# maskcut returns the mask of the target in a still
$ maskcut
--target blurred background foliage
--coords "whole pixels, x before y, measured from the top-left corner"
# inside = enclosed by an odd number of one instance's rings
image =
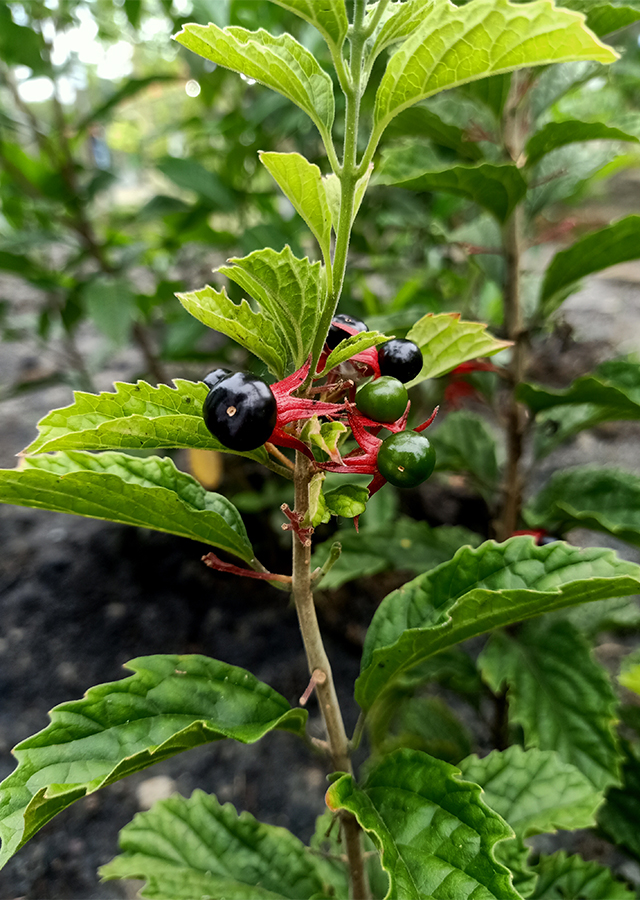
[[[242,353],[192,319],[174,299],[174,291],[201,287],[221,261],[268,245],[280,250],[287,242],[298,256],[317,253],[311,236],[258,161],[258,150],[296,150],[323,165],[319,139],[306,116],[280,96],[182,50],[168,39],[187,20],[291,32],[322,60],[327,50],[315,30],[275,4],[248,0],[31,0],[0,6],[0,325],[5,341],[29,335],[64,348],[58,368],[45,374],[87,389],[112,350],[134,344],[140,351],[140,375],[161,382],[192,364],[197,375],[215,360],[244,364]],[[463,195],[388,186],[413,169],[501,159],[497,131],[507,78],[500,76],[441,96],[423,105],[437,116],[437,130],[411,114],[398,117],[375,164],[387,185],[370,188],[355,226],[350,267],[342,308],[366,319],[370,326],[403,334],[423,313],[455,310],[501,329],[503,277],[498,225],[483,206]],[[613,36],[622,58],[610,68],[588,63],[554,67],[541,75],[534,90],[539,124],[573,119],[607,122],[639,135],[640,29],[634,25]],[[639,162],[636,145],[592,141],[572,145],[570,159],[555,160],[556,172],[542,172],[528,199],[532,248],[592,229],[595,223],[572,219],[571,206],[600,191],[610,176]],[[78,330],[89,322],[104,339],[89,353],[77,343]],[[18,285],[26,283],[36,290],[36,303],[25,304]],[[475,377],[490,388],[492,376],[484,373]],[[239,300],[238,288],[227,284],[232,298]],[[4,396],[21,386],[3,385]]]

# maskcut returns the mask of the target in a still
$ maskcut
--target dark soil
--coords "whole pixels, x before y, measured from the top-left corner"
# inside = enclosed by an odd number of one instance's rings
[[[156,653],[202,653],[248,669],[296,704],[309,679],[294,611],[288,605],[288,595],[259,584],[244,585],[236,578],[210,572],[199,560],[206,548],[165,535],[43,512],[0,506],[0,595],[2,599],[2,638],[0,642],[0,777],[5,778],[15,765],[9,748],[47,725],[47,711],[57,703],[80,697],[90,685],[124,677],[123,664],[134,657]],[[270,823],[286,826],[307,841],[313,830],[315,817],[324,809],[325,765],[292,735],[275,732],[251,747],[224,741],[186,753],[80,801],[43,828],[0,873],[0,898],[53,899],[116,898],[128,896],[123,885],[113,882],[99,885],[95,870],[117,853],[117,832],[140,808],[138,788],[144,780],[161,774],[172,778],[176,789],[187,796],[198,786]],[[359,664],[358,646],[329,635],[327,643],[349,730],[354,727],[357,713],[350,695]],[[309,703],[312,733],[322,734],[314,698]]]

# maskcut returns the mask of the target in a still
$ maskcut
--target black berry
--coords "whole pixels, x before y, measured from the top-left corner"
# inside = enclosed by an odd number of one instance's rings
[[[238,372],[221,378],[211,389],[203,405],[203,413],[204,421],[210,433],[229,449],[240,451],[248,451],[258,448],[268,440],[275,426],[277,417],[277,403],[271,388],[263,381],[246,373]]]
[[[368,331],[368,326],[362,321],[345,314],[339,314],[333,317],[326,341],[329,349],[333,350],[342,341],[354,334],[360,333]],[[343,327],[348,325],[348,330]]]
[[[220,382],[224,378],[231,374],[230,370],[222,368],[217,368],[206,375],[202,380],[210,389]]]
[[[420,349],[414,342],[404,339],[392,339],[378,347],[378,358],[381,375],[393,377],[406,384],[419,375],[423,365],[423,358]]]

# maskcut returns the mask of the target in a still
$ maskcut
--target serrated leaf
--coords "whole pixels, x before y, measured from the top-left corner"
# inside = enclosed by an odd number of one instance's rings
[[[328,510],[334,515],[349,518],[354,518],[360,515],[365,511],[369,495],[367,487],[361,485],[351,484],[347,484],[325,493],[325,500]]]
[[[314,26],[323,36],[329,45],[333,45],[338,52],[342,46],[349,26],[344,0],[323,0],[322,4],[314,0],[272,0],[279,5],[291,11]]]
[[[578,855],[569,856],[562,850],[550,856],[541,855],[538,863],[532,868],[538,878],[533,892],[528,895],[528,900],[558,900],[575,897],[584,900],[632,900],[636,895],[634,891],[615,879],[610,869],[593,861],[587,861]]]
[[[434,567],[451,558],[460,547],[466,544],[474,546],[480,542],[480,537],[467,529],[457,526],[443,526],[432,528],[425,522],[419,522],[404,516],[394,521],[392,529],[383,527],[362,530],[359,534],[354,531],[340,531],[338,536],[342,546],[341,556],[322,581],[322,589],[336,588],[349,581],[390,569],[407,570],[416,574]],[[334,538],[315,547],[312,562],[313,567],[322,566],[329,555]]]
[[[640,3],[636,0],[595,0],[567,0],[562,4],[567,8],[586,14],[586,24],[594,33],[600,36],[612,33],[640,19]]]
[[[640,567],[617,558],[612,552],[598,548],[578,549],[559,541],[539,548],[530,537],[516,537],[501,543],[487,541],[476,549],[462,547],[451,560],[409,582],[385,598],[374,616],[365,641],[360,675],[356,683],[356,700],[364,711],[368,710],[381,692],[396,678],[437,653],[470,637],[550,611],[608,597],[635,594],[640,586]]]
[[[572,435],[607,421],[640,419],[640,363],[633,360],[621,359],[608,361],[597,368],[593,373],[574,380],[568,388],[561,390],[554,390],[541,385],[522,383],[518,386],[517,396],[520,401],[526,403],[536,415],[536,426],[535,446],[537,457],[543,456]]]
[[[424,362],[420,375],[410,383],[410,387],[428,378],[434,378],[452,370],[463,362],[480,357],[491,356],[510,346],[510,342],[497,339],[487,332],[485,324],[461,320],[459,313],[449,313],[435,314],[428,313],[416,322],[407,334],[407,339],[414,341],[422,351]]]
[[[636,598],[624,597],[599,601],[583,606],[564,611],[558,614],[572,623],[584,634],[590,638],[594,638],[603,631],[637,630],[640,626],[640,607]]]
[[[638,142],[638,137],[615,127],[611,127],[599,122],[584,122],[576,120],[567,120],[560,122],[550,122],[530,137],[526,145],[525,151],[527,158],[527,165],[532,166],[546,154],[559,147],[574,143],[593,140],[612,140]]]
[[[89,689],[83,699],[62,704],[50,711],[51,725],[14,748],[19,767],[0,785],[0,807],[1,865],[58,812],[85,795],[187,749],[229,737],[250,744],[277,727],[303,735],[307,714],[303,709],[292,709],[283,697],[243,669],[204,656],[144,656],[125,664],[135,675]]]
[[[345,809],[353,813],[381,852],[383,869],[389,874],[390,884],[386,900],[410,900],[489,897],[517,900],[520,896],[512,886],[510,872],[495,860],[494,848],[497,843],[513,834],[505,822],[485,805],[478,786],[458,779],[459,769],[419,751],[399,750],[384,758],[370,773],[361,788],[349,774],[332,784],[327,793],[327,803],[331,809]]]
[[[329,76],[320,66],[312,54],[290,35],[285,33],[276,37],[262,29],[252,32],[240,27],[231,26],[223,29],[210,22],[210,25],[188,24],[173,38],[192,51],[217,64],[250,77],[285,96],[307,113],[323,136],[329,139],[334,117],[334,99],[332,82]]]
[[[532,748],[525,750],[516,744],[503,751],[496,750],[481,759],[474,755],[458,763],[464,777],[483,787],[485,802],[511,826],[519,840],[538,834],[589,827],[595,823],[595,813],[603,800],[603,796],[580,770],[570,763],[564,762],[557,752]]]
[[[485,419],[478,415],[467,411],[462,410],[449,413],[437,427],[429,433],[429,438],[436,453],[436,468],[442,471],[462,471],[470,473],[476,486],[484,496],[492,497],[499,483],[504,451]]]
[[[529,100],[533,117],[536,118],[562,96],[574,87],[590,79],[599,69],[598,63],[581,60],[552,66],[541,71],[529,94]]]
[[[410,137],[418,137],[427,138],[436,144],[456,151],[461,156],[475,161],[483,159],[483,154],[477,142],[469,140],[467,134],[464,129],[445,122],[435,111],[423,106],[416,106],[405,110],[396,117],[388,127],[386,131],[387,140]]]
[[[610,142],[583,142],[559,147],[545,155],[530,171],[529,186],[525,202],[527,215],[531,218],[548,206],[570,198],[585,187],[593,177],[599,173],[619,155],[617,148]]]
[[[591,59],[604,63],[613,62],[617,55],[586,30],[581,15],[556,8],[545,0],[524,5],[513,5],[503,0],[479,0],[459,8],[445,0],[435,0],[424,20],[411,36],[391,57],[377,91],[374,112],[374,132],[380,135],[392,118],[406,108],[436,93],[486,76],[529,66],[583,59]]]
[[[483,163],[473,166],[457,165],[436,169],[429,168],[423,171],[415,171],[406,177],[393,172],[393,151],[389,151],[385,159],[385,167],[377,178],[381,184],[390,184],[417,191],[443,191],[462,196],[482,206],[494,215],[500,223],[509,218],[515,207],[525,194],[527,186],[518,167],[513,164],[501,164]]]
[[[523,726],[525,746],[557,751],[563,760],[574,765],[601,791],[619,780],[619,751],[613,727],[616,701],[605,670],[592,658],[589,644],[575,627],[568,622],[549,622],[544,620],[522,627],[516,635],[495,632],[479,658],[479,667],[485,679],[495,693],[508,687],[509,721]]]
[[[332,222],[325,189],[320,170],[317,166],[310,163],[302,155],[295,153],[259,152],[259,158],[278,184],[298,213],[306,222],[319,244],[325,259],[330,259],[331,231]]]
[[[422,23],[433,5],[433,0],[406,0],[406,2],[390,2],[374,34],[374,40],[370,55],[370,61],[374,60],[382,50],[391,45],[407,39]]]
[[[631,215],[607,227],[578,240],[571,247],[556,254],[546,272],[540,296],[540,305],[545,314],[558,307],[573,285],[588,274],[605,269],[617,263],[640,258],[640,215]]]
[[[170,449],[180,448],[218,450],[222,452],[235,453],[222,445],[208,432],[202,417],[202,406],[208,392],[207,385],[176,379],[173,387],[165,385],[152,386],[140,380],[137,384],[115,383],[115,391],[96,394],[74,391],[74,402],[68,406],[49,412],[38,424],[39,436],[22,452],[26,455],[60,450]],[[238,454],[263,463],[267,461],[266,451],[262,448]]]
[[[543,527],[552,532],[564,533],[572,527],[581,527],[605,532],[640,547],[640,476],[622,470],[590,467],[578,467],[555,473],[547,484],[527,505],[523,511],[523,516],[530,528]]]
[[[178,470],[170,458],[149,457],[141,458],[115,452],[96,454],[72,451],[65,453],[25,458],[22,468],[0,471],[0,502],[75,514],[153,529],[203,542],[227,551],[250,563],[253,559],[253,551],[238,511],[225,497],[205,490],[194,478]]]
[[[177,293],[176,297],[188,312],[205,325],[231,338],[264,362],[272,373],[280,379],[285,372],[286,351],[282,336],[272,322],[264,316],[252,309],[247,301],[243,299],[240,304],[234,304],[229,298],[224,288],[219,291],[208,285],[201,289],[186,293]]]
[[[247,812],[238,814],[230,802],[221,806],[216,797],[197,790],[187,799],[178,795],[156,803],[151,810],[139,814],[120,831],[119,842],[123,853],[99,870],[103,880],[134,878],[146,880],[141,896],[158,900],[191,900],[195,897],[220,897],[249,900],[260,898],[322,899],[333,896],[332,883],[336,879],[328,865],[322,858],[311,853],[307,847],[286,829],[260,822]]]
[[[366,349],[377,346],[389,340],[389,335],[382,334],[377,331],[367,331],[353,335],[342,341],[332,350],[327,359],[322,374],[326,373],[332,369],[346,362],[354,356]]]
[[[269,248],[256,251],[245,258],[232,258],[229,265],[220,266],[218,271],[235,282],[257,301],[263,313],[258,319],[263,323],[266,316],[285,348],[285,359],[280,359],[280,365],[292,364],[294,369],[300,368],[306,361],[311,351],[326,298],[324,271],[319,262],[311,263],[308,258],[300,259],[294,256],[288,244],[282,251],[277,252]]]
[[[622,847],[640,862],[640,832],[637,825],[640,820],[640,761],[636,748],[624,740],[623,747],[625,755],[622,771],[622,786],[610,788],[607,794],[606,803],[598,812],[598,825],[613,842]]]

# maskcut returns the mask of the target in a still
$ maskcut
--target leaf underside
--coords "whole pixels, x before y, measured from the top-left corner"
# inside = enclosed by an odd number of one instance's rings
[[[222,495],[206,491],[192,476],[178,470],[170,458],[151,457],[141,458],[122,453],[106,452],[98,454],[71,451],[25,458],[20,468],[0,471],[0,502],[79,515],[148,528],[197,540],[227,551],[250,563],[254,555],[244,524],[236,508]]]

